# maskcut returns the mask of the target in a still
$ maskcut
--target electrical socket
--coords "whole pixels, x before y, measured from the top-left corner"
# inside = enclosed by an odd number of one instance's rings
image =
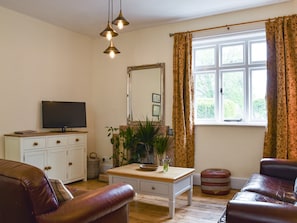
[[[102,162],[109,162],[110,160],[108,156],[102,156]]]

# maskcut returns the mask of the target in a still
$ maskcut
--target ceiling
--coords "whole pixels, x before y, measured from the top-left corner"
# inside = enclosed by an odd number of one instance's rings
[[[122,0],[122,11],[125,18],[130,22],[129,26],[125,27],[125,31],[130,31],[153,26],[198,18],[228,12],[285,2],[289,0],[202,0]],[[63,27],[73,31],[92,36],[98,35],[107,25],[108,9],[108,0],[0,0],[0,6],[23,13],[55,25]],[[113,0],[113,10],[114,18],[118,16],[120,5],[120,0]]]

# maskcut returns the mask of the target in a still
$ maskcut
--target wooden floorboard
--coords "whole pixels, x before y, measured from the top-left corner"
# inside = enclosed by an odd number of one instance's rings
[[[177,197],[176,204],[175,215],[173,219],[169,219],[168,199],[160,197],[137,194],[134,199],[130,204],[129,209],[130,207],[129,217],[130,223],[154,223],[158,222],[175,223],[216,223],[222,214],[228,201],[233,197],[237,190],[233,190],[227,195],[222,195],[218,196],[214,195],[208,195],[201,192],[200,186],[193,186],[193,197],[191,206],[187,206],[187,195],[183,194]],[[107,185],[107,183],[96,180],[83,181],[70,184],[67,186],[85,190],[92,190]]]

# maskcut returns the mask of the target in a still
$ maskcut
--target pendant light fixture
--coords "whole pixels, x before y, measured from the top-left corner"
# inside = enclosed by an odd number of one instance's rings
[[[122,13],[122,0],[120,0],[120,11],[118,16],[114,21],[113,19],[112,24],[117,25],[117,26],[120,30],[124,28],[122,27],[129,25],[129,23],[124,17]]]
[[[115,54],[119,54],[120,52],[113,44],[112,40],[110,40],[110,44],[108,48],[104,51],[105,54],[109,54],[110,58],[114,58],[115,56]]]
[[[108,0],[108,23],[106,28],[100,34],[101,36],[106,37],[109,41],[109,46],[102,53],[109,54],[110,58],[114,58],[116,54],[119,54],[120,52],[114,45],[112,41],[112,38],[119,35],[118,34],[112,27],[112,24],[114,24],[118,26],[119,30],[120,29],[124,28],[122,27],[129,24],[129,22],[123,17],[122,12],[122,4],[121,0],[120,1],[120,12],[118,17],[113,21],[113,0]],[[111,22],[109,21],[112,21],[112,23]]]
[[[114,6],[112,5],[111,7],[111,1],[113,0],[109,0],[108,3],[108,22],[107,27],[99,34],[104,37],[106,37],[109,41],[113,38],[112,37],[118,36],[118,34],[112,27],[111,22],[110,24],[110,19],[112,15],[110,15],[111,9]]]

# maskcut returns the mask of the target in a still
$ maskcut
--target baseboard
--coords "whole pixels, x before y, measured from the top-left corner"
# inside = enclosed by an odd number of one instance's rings
[[[231,175],[230,179],[231,183],[231,188],[234,189],[241,189],[245,184],[248,179],[249,178],[245,178],[233,177]],[[196,185],[201,185],[201,178],[200,174],[197,173],[193,175],[193,184]]]

